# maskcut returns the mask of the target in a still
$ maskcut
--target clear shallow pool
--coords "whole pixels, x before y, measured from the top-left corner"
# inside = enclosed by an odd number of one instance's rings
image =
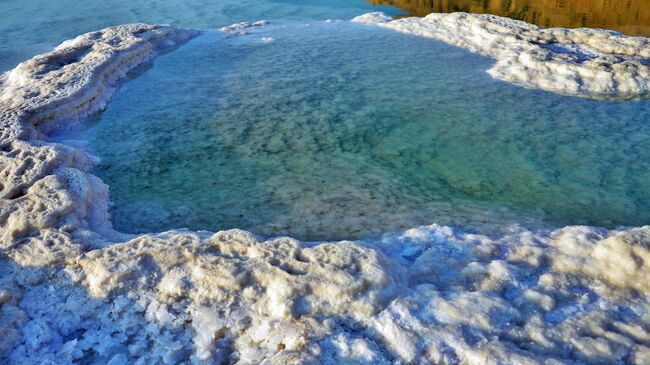
[[[353,23],[276,24],[246,37],[229,37],[222,33],[208,33],[134,73],[105,110],[83,126],[57,138],[85,142],[87,150],[102,160],[94,172],[110,186],[113,223],[119,231],[136,233],[181,228],[217,230],[236,227],[267,235],[287,235],[308,240],[355,238],[430,223],[470,226],[519,222],[528,225],[585,224],[603,226],[650,224],[650,102],[600,102],[523,89],[491,79],[485,72],[493,61],[441,43]]]

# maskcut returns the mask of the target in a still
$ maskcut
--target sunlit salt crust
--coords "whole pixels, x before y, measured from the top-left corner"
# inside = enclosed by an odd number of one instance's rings
[[[156,55],[160,49],[187,41],[196,31],[138,24],[114,27],[83,35],[60,46],[54,51],[25,62],[3,77],[0,99],[0,240],[0,362],[8,364],[78,363],[137,364],[164,363],[326,363],[521,364],[608,363],[650,364],[650,227],[614,230],[575,226],[548,232],[509,226],[480,234],[434,225],[384,235],[381,239],[363,242],[305,243],[289,238],[263,240],[246,231],[232,230],[215,233],[178,231],[127,237],[111,230],[107,212],[107,187],[89,172],[92,160],[79,149],[47,141],[46,130],[81,118],[102,108],[125,73]]]
[[[587,28],[575,29],[554,28],[545,29],[517,20],[486,14],[471,14],[463,13],[441,14],[434,13],[422,18],[414,17],[394,20],[382,13],[374,12],[358,16],[352,21],[365,24],[371,24],[409,34],[440,40],[495,59],[495,63],[487,72],[495,78],[530,88],[583,97],[599,99],[629,99],[650,97],[650,39],[641,37],[628,37],[613,31]]]

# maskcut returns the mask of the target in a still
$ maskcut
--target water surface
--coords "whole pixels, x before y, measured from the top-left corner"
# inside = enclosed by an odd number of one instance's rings
[[[238,227],[266,235],[288,235],[307,240],[357,238],[407,227],[433,223],[469,226],[515,223],[548,226],[583,224],[606,226],[649,224],[650,216],[650,101],[598,102],[525,89],[493,80],[485,72],[493,61],[435,41],[350,23],[278,23],[258,33],[243,37],[228,37],[221,33],[207,33],[132,75],[103,113],[63,139],[87,140],[87,149],[102,160],[94,172],[110,186],[113,221],[118,230],[135,233],[180,228],[217,230]]]
[[[49,51],[60,42],[80,34],[119,24],[137,22],[160,23],[203,29],[214,29],[236,22],[263,19],[280,20],[349,19],[370,11],[383,11],[390,15],[411,14],[422,16],[432,12],[446,12],[461,11],[477,13],[490,13],[522,20],[546,27],[599,27],[618,30],[628,34],[650,36],[650,7],[647,0],[424,0],[198,0],[159,0],[143,1],[121,0],[89,0],[85,1],[67,0],[2,0],[0,4],[0,71],[11,69],[18,63],[35,55]]]
[[[374,6],[361,0],[152,0],[144,1],[122,0],[27,0],[1,0],[0,5],[0,71],[11,69],[17,64],[38,54],[47,52],[63,41],[84,33],[120,24],[137,22],[170,24],[183,27],[202,29],[215,29],[237,22],[264,19],[326,19],[331,18],[350,19],[358,15],[371,11],[383,11],[393,15],[401,12],[397,9],[385,6]]]

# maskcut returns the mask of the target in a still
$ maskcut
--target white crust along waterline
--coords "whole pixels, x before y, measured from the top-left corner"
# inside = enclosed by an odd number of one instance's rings
[[[156,55],[159,49],[189,40],[197,32],[162,26],[140,24],[120,26],[82,35],[51,52],[26,61],[2,78],[0,107],[0,362],[9,364],[76,363],[257,363],[276,364],[299,363],[545,364],[578,363],[650,364],[650,227],[609,230],[593,227],[567,227],[551,232],[531,231],[515,226],[478,234],[435,224],[384,235],[381,239],[361,242],[305,243],[287,237],[264,240],[247,231],[199,232],[175,231],[124,238],[111,229],[107,210],[107,187],[89,172],[93,163],[85,153],[70,146],[48,142],[46,133],[50,128],[76,121],[103,107],[126,72]]]
[[[494,59],[495,63],[487,72],[494,78],[533,89],[539,89],[556,93],[587,98],[621,100],[650,97],[650,39],[642,37],[631,37],[609,30],[582,28],[577,29],[555,28],[545,29],[525,22],[488,14],[453,13],[449,14],[432,13],[422,18],[415,17],[394,19],[380,12],[373,12],[354,18],[353,22],[376,25],[380,27],[418,36],[436,39]]]

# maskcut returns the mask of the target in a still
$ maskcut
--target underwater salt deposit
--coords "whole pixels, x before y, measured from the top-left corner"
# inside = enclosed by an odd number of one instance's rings
[[[547,227],[581,224],[601,226],[642,225],[650,221],[650,151],[642,146],[650,145],[650,101],[608,102],[563,97],[494,81],[486,72],[494,61],[442,43],[358,24],[317,22],[310,24],[276,24],[248,29],[244,37],[213,32],[205,33],[180,49],[159,58],[120,89],[109,106],[81,128],[56,136],[57,140],[80,145],[100,160],[93,172],[110,186],[112,222],[117,230],[136,234],[176,228],[219,230],[237,227],[268,236],[288,235],[305,240],[355,239],[433,222],[461,226],[513,223]]]
[[[595,65],[583,62],[584,48],[568,48],[585,33],[559,32],[540,53],[537,48],[546,31],[502,18],[452,14],[395,22],[378,13],[357,18],[365,23],[304,21],[248,22],[215,33],[134,23],[84,34],[19,65],[0,79],[0,218],[0,357],[5,364],[129,363],[312,363],[551,364],[560,363],[645,364],[650,362],[650,228],[647,224],[647,89],[643,88],[647,40],[594,31],[590,34],[607,38],[600,44],[590,43],[591,57],[627,83],[597,89],[595,77],[570,97],[563,77],[541,81],[543,58],[524,66],[508,56],[518,50],[545,58],[554,70],[582,72]],[[491,72],[504,60],[536,75],[526,83]],[[606,52],[625,48],[625,59]],[[363,237],[356,241],[337,241],[337,236]],[[301,239],[276,237],[283,230]],[[476,38],[492,40],[493,50]]]

